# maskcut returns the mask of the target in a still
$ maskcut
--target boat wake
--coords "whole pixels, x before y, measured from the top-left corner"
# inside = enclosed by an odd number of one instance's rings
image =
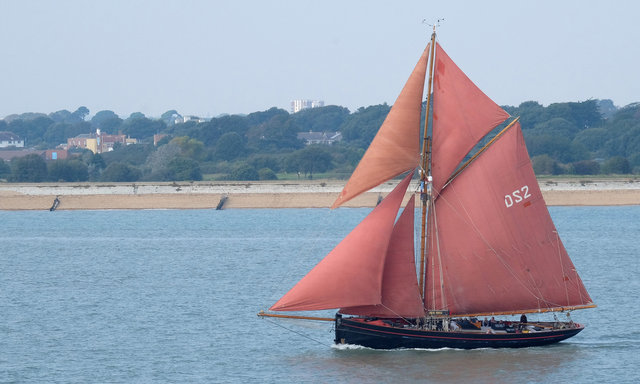
[[[337,350],[345,351],[346,350],[360,350],[383,351],[393,352],[412,351],[440,352],[445,351],[466,351],[468,350],[457,348],[451,348],[447,347],[441,348],[402,348],[386,349],[382,349],[372,348],[354,344],[332,344],[331,348]],[[489,348],[480,348],[483,349],[491,349]]]

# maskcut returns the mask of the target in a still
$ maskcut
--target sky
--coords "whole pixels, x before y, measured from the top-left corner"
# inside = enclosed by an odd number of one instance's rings
[[[216,1],[182,0],[39,0],[0,0],[0,119],[12,113],[70,111],[86,105],[92,115],[101,110],[111,110],[124,118],[137,111],[154,118],[173,108],[183,115],[214,117],[223,114],[245,114],[276,107],[288,110],[292,99],[323,100],[326,105],[340,105],[354,111],[361,107],[386,103],[392,105],[431,36],[432,25],[441,18],[436,37],[452,59],[490,97],[499,105],[515,105],[532,100],[542,104],[610,98],[617,107],[640,101],[640,3],[636,0],[586,1],[542,0],[531,1],[331,0],[311,1],[245,0]]]

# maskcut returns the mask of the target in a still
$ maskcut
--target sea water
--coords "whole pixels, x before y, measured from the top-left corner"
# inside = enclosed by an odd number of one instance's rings
[[[0,382],[86,383],[189,382],[285,383],[322,382],[379,383],[423,382],[524,383],[533,382],[640,383],[639,264],[640,206],[623,207],[552,207],[550,211],[562,238],[590,294],[599,308],[573,312],[573,320],[587,325],[586,329],[571,339],[552,346],[517,349],[380,351],[361,348],[335,348],[331,323],[257,318],[257,311],[268,308],[324,256],[371,209],[187,210],[98,211],[0,211]]]

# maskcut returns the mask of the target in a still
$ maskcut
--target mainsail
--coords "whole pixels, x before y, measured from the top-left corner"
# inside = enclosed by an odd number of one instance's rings
[[[531,165],[520,127],[517,122],[440,192],[430,210],[430,222],[434,230],[430,231],[429,244],[430,270],[427,276],[427,293],[424,305],[430,309],[448,309],[453,314],[510,313],[568,309],[575,307],[589,306],[593,304],[560,239],[545,204]]]
[[[398,175],[416,168],[420,155],[419,135],[420,127],[420,120],[429,46],[428,44],[413,71],[374,139],[332,207],[335,208],[365,191],[370,189]]]
[[[373,306],[382,304],[382,286],[385,261],[397,215],[413,173],[412,171],[403,180],[358,226],[286,294],[269,309],[279,311],[314,310],[361,306]]]

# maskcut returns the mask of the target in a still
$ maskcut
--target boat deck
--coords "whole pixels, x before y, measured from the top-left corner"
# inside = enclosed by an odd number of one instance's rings
[[[457,324],[448,330],[431,330],[446,333],[479,334],[500,334],[523,333],[540,333],[563,329],[580,328],[582,325],[571,322],[532,322],[522,323],[518,321],[502,321],[494,323],[494,325],[481,325],[482,322],[471,323],[470,321],[463,322],[463,326],[458,326],[456,321],[451,322]],[[393,328],[406,329],[424,329],[424,327],[418,327],[405,321],[378,319],[370,319],[354,317],[355,318],[347,318],[352,321],[361,322],[366,324]]]

